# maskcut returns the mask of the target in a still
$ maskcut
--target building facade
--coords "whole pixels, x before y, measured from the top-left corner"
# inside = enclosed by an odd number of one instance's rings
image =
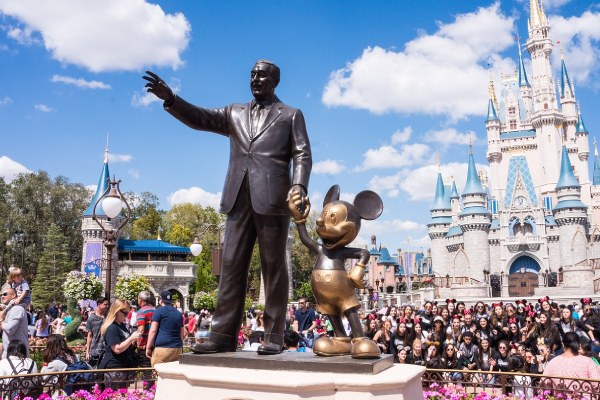
[[[594,172],[592,180],[589,175],[590,158],[589,133],[584,124],[580,107],[562,55],[560,76],[557,83],[553,76],[550,58],[554,48],[549,25],[541,0],[531,0],[528,24],[528,37],[524,46],[531,59],[531,72],[526,71],[520,42],[518,48],[518,69],[515,74],[503,75],[498,90],[491,78],[489,84],[488,114],[485,122],[489,176],[476,169],[474,154],[470,151],[466,186],[460,194],[454,182],[445,182],[440,171],[428,226],[431,242],[432,265],[436,275],[449,278],[444,295],[451,295],[463,290],[465,282],[472,288],[460,295],[484,296],[492,294],[488,287],[492,276],[499,277],[502,295],[529,296],[552,293],[549,286],[558,286],[565,292],[593,293],[597,288],[600,229],[600,169],[597,150],[594,145]]]

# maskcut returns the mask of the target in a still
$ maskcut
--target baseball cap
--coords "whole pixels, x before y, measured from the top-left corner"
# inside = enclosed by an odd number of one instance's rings
[[[170,291],[167,290],[161,291],[160,297],[161,295],[161,300],[166,304],[172,304],[173,300],[173,295]]]

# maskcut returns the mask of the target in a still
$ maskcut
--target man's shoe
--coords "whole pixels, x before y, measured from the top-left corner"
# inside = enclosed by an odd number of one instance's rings
[[[235,352],[237,348],[217,343],[210,341],[206,341],[203,343],[195,343],[190,347],[192,352],[196,354],[210,354],[226,352]]]
[[[271,355],[280,354],[283,350],[283,346],[278,344],[270,343],[267,343],[260,345],[257,350],[258,355]]]

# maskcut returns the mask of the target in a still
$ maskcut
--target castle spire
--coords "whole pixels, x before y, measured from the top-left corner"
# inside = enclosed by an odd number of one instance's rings
[[[561,91],[560,96],[564,98],[566,93],[570,94],[571,97],[574,97],[573,89],[567,70],[564,57],[562,46],[560,50],[561,58],[561,87],[560,85]]]
[[[104,193],[108,188],[108,183],[110,176],[108,164],[108,136],[107,138],[107,145],[105,151],[105,156],[103,165],[100,176],[95,193],[90,204],[83,214],[84,217],[89,217],[93,216],[94,206],[98,200]],[[104,216],[106,215],[102,207],[102,203],[99,203],[96,209],[96,216]]]
[[[456,199],[460,198],[460,197],[457,190],[456,184],[454,179],[452,179],[452,184],[450,198],[452,199]]]
[[[542,0],[530,0],[530,16],[529,23],[532,28],[536,27],[547,26],[548,25],[548,21],[543,8]]]
[[[525,69],[522,55],[522,51],[520,41],[520,37],[517,35],[518,52],[519,56],[518,82],[520,87],[527,86],[525,87],[530,87],[530,82],[529,84]]]
[[[472,145],[470,142],[470,148],[468,166],[467,179],[466,183],[465,188],[462,195],[481,194],[487,194],[483,188],[477,172],[476,166],[474,160],[472,150]]]
[[[556,186],[556,190],[572,187],[581,187],[575,176],[573,170],[569,157],[566,146],[564,144],[562,147],[562,153],[560,174],[558,182]]]
[[[592,184],[595,185],[600,185],[600,162],[598,158],[598,150],[596,142],[596,141],[595,137],[593,142],[594,146],[594,155],[595,159],[594,162],[593,179]]]
[[[451,210],[451,206],[450,204],[449,197],[445,195],[445,189],[442,177],[441,172],[438,172],[438,176],[437,180],[436,191],[434,201],[432,206],[431,211],[447,210]]]
[[[497,111],[496,113],[497,104],[497,100],[495,95],[495,91],[493,79],[492,71],[490,68],[490,77],[488,89],[489,96],[488,105],[488,110],[487,117],[486,121],[498,120]]]
[[[585,127],[581,114],[580,105],[579,102],[577,106],[578,116],[578,120],[576,129],[576,133],[588,133],[587,128]],[[595,143],[595,138],[594,140],[594,145]]]

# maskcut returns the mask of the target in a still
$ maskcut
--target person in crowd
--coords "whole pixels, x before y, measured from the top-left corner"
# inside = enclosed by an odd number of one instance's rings
[[[497,337],[493,333],[487,317],[481,317],[476,321],[477,325],[477,329],[475,333],[475,338],[477,343],[479,343],[484,339],[488,339],[490,344],[495,344]]]
[[[315,311],[308,306],[308,300],[305,296],[299,299],[298,306],[299,306],[295,313],[293,327],[294,330],[306,338],[310,333],[311,335],[313,331],[317,326],[316,315]]]
[[[459,370],[461,369],[459,361],[459,357],[457,357],[457,353],[455,345],[451,341],[447,341],[444,347],[444,351],[442,357],[443,365],[443,369]],[[462,380],[463,376],[461,372],[454,372],[449,374],[449,378],[454,381]]]
[[[501,340],[498,344],[498,349],[497,358],[494,360],[490,360],[490,362],[493,366],[495,371],[505,372],[509,371],[508,359],[510,355],[509,350],[509,344],[505,340]]]
[[[531,386],[532,381],[530,376],[525,375],[515,374],[513,378],[513,387],[512,393],[519,398],[529,399],[533,398],[534,394],[533,389]],[[509,356],[508,363],[509,372],[527,374],[526,367],[526,363],[524,357],[518,354]]]
[[[553,358],[545,367],[543,373],[546,376],[555,376],[579,378],[600,380],[600,369],[592,359],[588,357],[579,354],[579,336],[574,332],[567,332],[564,336],[564,352],[560,355]]]
[[[103,338],[104,344],[104,351],[98,367],[100,369],[116,369],[131,368],[135,367],[135,344],[140,336],[138,330],[130,334],[125,324],[130,308],[129,303],[118,298],[111,306],[100,328],[100,333]],[[107,387],[114,389],[127,387],[130,376],[126,375],[124,380],[122,373],[113,372],[105,374],[104,380]]]
[[[533,349],[527,348],[525,348],[525,360],[526,372],[533,374],[539,374],[537,359],[536,355]]]
[[[406,320],[400,319],[395,329],[392,334],[391,341],[391,352],[396,356],[399,350],[411,344],[411,333],[408,332],[406,325]]]
[[[28,344],[28,320],[25,308],[20,305],[16,305],[6,309],[0,313],[0,327],[2,330],[2,343],[9,344],[12,340],[17,339],[24,343]],[[7,306],[18,296],[15,290],[9,287],[5,287],[1,294],[1,301],[3,305]],[[7,345],[5,345],[2,354],[2,358],[7,358]],[[27,347],[27,355],[29,350]]]
[[[64,334],[64,330],[66,326],[66,323],[64,322],[64,318],[66,315],[66,313],[61,313],[58,317],[54,319],[50,325],[52,330],[52,333],[57,334]]]
[[[477,321],[482,318],[488,318],[488,315],[485,304],[481,301],[478,301],[476,304],[474,309],[475,311],[474,319]]]
[[[462,333],[461,322],[460,316],[456,315],[452,319],[451,324],[446,330],[446,338],[453,341],[454,344],[457,345],[460,343]]]
[[[438,354],[441,354],[444,341],[445,341],[446,337],[443,321],[441,316],[436,316],[433,321],[432,327],[431,331],[428,336],[428,342],[435,343],[438,348]]]
[[[463,312],[463,322],[462,329],[461,329],[463,334],[468,331],[472,332],[470,333],[475,333],[477,330],[477,326],[473,319],[473,315],[470,309],[465,309]]]
[[[414,320],[416,316],[414,314],[414,308],[409,304],[404,306],[401,315],[399,312],[398,318],[403,318],[407,320]]]
[[[425,366],[426,362],[426,358],[423,351],[423,342],[419,339],[415,339],[412,344],[411,350],[407,356],[407,363],[415,365]]]
[[[480,341],[476,361],[477,369],[483,371],[492,371],[494,368],[494,362],[498,357],[498,353],[490,346],[491,342],[488,338],[482,338]],[[486,384],[491,384],[495,383],[495,376],[491,374],[480,374],[476,376],[479,381]]]
[[[104,353],[104,342],[101,336],[100,330],[106,314],[109,308],[109,299],[102,297],[96,301],[96,307],[94,312],[90,314],[86,323],[87,334],[86,343],[86,359],[89,365],[94,368],[98,366],[101,358]],[[66,314],[63,313],[65,318],[66,318]]]
[[[74,352],[70,349],[65,340],[64,336],[57,334],[53,334],[48,337],[46,347],[43,353],[43,357],[44,365],[41,371],[42,373],[49,372],[58,372],[65,371],[68,365],[78,361]]]
[[[514,317],[507,320],[508,326],[508,332],[504,336],[505,340],[512,346],[513,346],[521,342],[522,336],[522,332],[520,331],[517,318]]]
[[[562,345],[560,333],[558,328],[556,324],[552,322],[550,314],[542,310],[538,317],[539,322],[538,327],[538,343],[541,338],[550,348],[552,353],[559,355],[562,351]]]
[[[146,350],[148,338],[152,322],[153,315],[155,311],[155,307],[152,303],[152,294],[148,291],[142,291],[138,294],[137,301],[140,308],[136,314],[136,324],[139,335],[137,346],[137,366],[144,368],[151,367],[151,363],[150,358],[146,356]],[[147,387],[151,387],[153,383],[151,371],[144,371],[144,379]]]
[[[538,372],[541,373],[544,371],[546,366],[556,355],[551,352],[551,348],[543,338],[539,338],[537,346],[538,350],[537,359],[538,368]]]
[[[464,315],[465,309],[466,311],[466,306],[464,302],[462,301],[458,301],[456,307],[456,313],[460,315]]]
[[[394,360],[394,362],[401,364],[407,364],[407,360],[409,351],[410,351],[410,347],[406,346],[399,349],[396,356]]]
[[[306,352],[306,347],[299,347],[300,337],[297,331],[290,330],[286,330],[284,333],[284,341],[286,348],[286,352]]]
[[[592,341],[591,345],[592,349],[595,353],[600,353],[600,316],[592,308],[592,298],[581,298],[582,308],[582,314],[580,320],[586,324],[586,328],[593,330],[594,334],[595,341]]]
[[[580,341],[580,345],[579,354],[591,358],[596,364],[596,365],[600,366],[600,361],[598,355],[591,350],[591,346],[590,342],[582,343],[581,344],[581,339]]]
[[[440,315],[439,312],[438,305],[437,307],[437,302],[432,302],[431,313],[434,317]]]
[[[135,305],[131,305],[131,307],[130,312],[126,321],[126,325],[127,325],[131,332],[137,330],[137,306]]]
[[[374,337],[377,332],[378,332],[379,328],[378,320],[375,318],[369,318],[368,316],[367,321],[367,326],[365,330],[365,336],[369,337],[372,341]]]
[[[533,349],[535,353],[537,350],[537,342],[538,340],[539,328],[535,319],[535,315],[536,315],[533,311],[529,311],[525,318],[525,326],[521,330],[521,344],[526,348]]]
[[[7,283],[17,294],[12,304],[20,304],[26,308],[31,304],[31,290],[30,286],[23,276],[22,269],[17,267],[12,269],[9,273],[7,277]]]
[[[399,317],[398,316],[398,310],[396,306],[393,306],[389,307],[386,313],[386,319],[389,319],[392,325],[392,330],[396,329]]]
[[[447,308],[449,312],[449,315],[452,316],[456,313],[454,313],[456,306],[456,299],[446,299]]]
[[[559,331],[562,337],[568,332],[574,332],[580,337],[580,342],[587,343],[591,341],[596,341],[593,329],[589,329],[587,325],[583,322],[581,320],[577,320],[572,317],[572,311],[567,307],[563,308],[561,313],[561,317],[558,324]]]
[[[475,370],[477,365],[478,352],[478,348],[475,342],[475,335],[470,330],[463,333],[462,338],[462,343],[459,345],[457,354],[460,359],[460,368],[462,369]]]
[[[426,301],[424,304],[424,310],[420,315],[421,324],[423,329],[426,331],[430,332],[433,326],[433,321],[435,316],[432,311],[433,307],[433,302],[431,301]]]
[[[47,339],[50,333],[50,326],[45,312],[41,311],[42,312],[38,313],[34,327],[35,327],[35,337],[44,341]]]
[[[439,315],[442,317],[444,326],[446,327],[450,325],[450,315],[448,310],[446,306],[444,305],[442,305],[438,307],[439,311]]]
[[[391,322],[386,319],[381,326],[381,328],[374,334],[373,341],[377,344],[380,349],[382,354],[392,354],[391,343],[392,337],[391,326]]]
[[[195,334],[197,329],[197,316],[195,312],[189,312],[188,314],[188,318],[186,323],[187,333],[187,337],[190,338],[195,338]]]
[[[13,375],[37,373],[38,369],[36,363],[32,359],[27,356],[27,347],[25,343],[18,339],[13,339],[7,346],[7,357],[0,360],[0,376],[8,376]],[[11,381],[9,380],[4,380],[3,384],[6,385]]]
[[[413,322],[412,330],[411,331],[413,339],[411,340],[419,339],[422,343],[426,341],[427,340],[427,336],[426,332],[424,332],[421,326],[420,321],[417,317]],[[407,331],[409,328],[409,326],[407,322]]]
[[[441,360],[441,356],[440,358],[438,351],[439,345],[435,343],[431,342],[432,343],[426,343],[425,367],[432,368],[431,365],[442,365],[437,367],[438,368],[444,368],[443,363],[439,364],[437,360]]]
[[[156,309],[152,317],[152,322],[146,348],[146,356],[151,358],[151,365],[153,366],[159,363],[177,361],[182,353],[183,345],[183,341],[185,337],[185,329],[183,323],[183,315],[173,305],[172,293],[167,290],[161,291],[161,303],[162,307]]]

